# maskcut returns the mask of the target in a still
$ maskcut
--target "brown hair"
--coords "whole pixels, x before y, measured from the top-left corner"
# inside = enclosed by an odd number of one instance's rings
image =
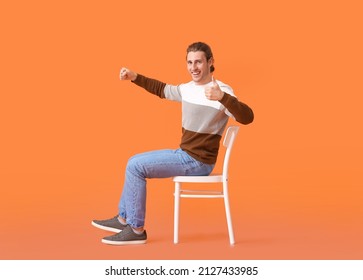
[[[211,48],[206,43],[200,42],[195,42],[188,46],[187,50],[187,54],[192,51],[192,52],[203,51],[205,55],[208,62],[209,60],[209,59],[213,58],[213,54]],[[215,68],[212,64],[210,67],[210,72],[212,73],[215,69]]]

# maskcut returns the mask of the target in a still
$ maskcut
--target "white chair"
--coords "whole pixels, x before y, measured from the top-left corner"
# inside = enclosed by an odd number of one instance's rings
[[[235,244],[232,222],[229,203],[228,190],[228,173],[229,161],[233,145],[239,130],[239,126],[229,126],[224,137],[223,144],[226,149],[224,157],[222,174],[212,174],[208,176],[176,176],[172,179],[175,183],[174,201],[174,243],[178,244],[180,202],[180,198],[223,198],[224,202],[230,243],[231,245]],[[223,187],[220,191],[210,190],[188,190],[182,189],[182,183],[222,183]]]

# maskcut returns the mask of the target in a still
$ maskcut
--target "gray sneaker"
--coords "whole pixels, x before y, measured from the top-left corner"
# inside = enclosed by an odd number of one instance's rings
[[[142,244],[146,243],[147,237],[146,231],[145,230],[140,234],[136,234],[133,230],[130,225],[127,225],[122,231],[114,235],[103,238],[101,242],[112,245],[123,245],[138,244]]]
[[[123,230],[126,226],[126,225],[121,224],[118,219],[118,216],[120,215],[116,215],[116,216],[110,219],[104,220],[93,220],[91,224],[96,227],[101,229],[113,232],[117,232],[117,233]]]

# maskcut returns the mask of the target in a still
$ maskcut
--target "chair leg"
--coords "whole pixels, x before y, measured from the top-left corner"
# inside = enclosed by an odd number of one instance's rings
[[[175,181],[174,203],[174,244],[177,244],[178,242],[179,223],[179,218],[180,200],[180,183]]]
[[[235,243],[234,236],[232,221],[230,209],[229,200],[228,189],[228,185],[227,187],[228,182],[226,182],[222,183],[227,185],[224,188],[224,200],[226,216],[227,223],[229,236],[230,244],[232,245]]]

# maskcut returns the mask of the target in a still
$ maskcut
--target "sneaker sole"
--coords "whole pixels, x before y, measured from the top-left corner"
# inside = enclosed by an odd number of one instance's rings
[[[130,245],[145,244],[146,242],[146,240],[140,240],[124,241],[114,241],[106,240],[102,239],[102,243],[108,244],[111,245]]]
[[[104,230],[113,232],[118,233],[122,231],[122,230],[110,227],[100,225],[96,223],[94,223],[93,220],[91,224],[95,227],[103,230]]]

